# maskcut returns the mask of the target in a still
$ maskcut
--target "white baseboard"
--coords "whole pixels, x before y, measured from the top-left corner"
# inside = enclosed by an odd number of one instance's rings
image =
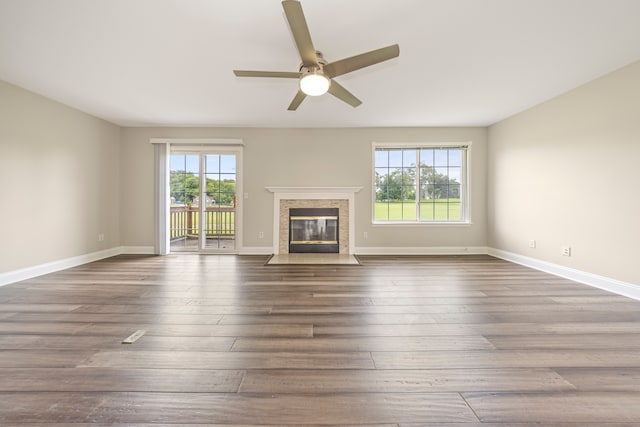
[[[87,254],[77,256],[50,262],[7,272],[0,273],[0,286],[28,279],[42,275],[74,267],[107,258],[123,254],[154,254],[154,246],[120,246]]]
[[[488,247],[356,247],[354,253],[360,255],[444,255],[487,254]],[[269,255],[273,254],[273,247],[245,247],[238,251],[238,255]]]
[[[575,269],[509,252],[493,248],[488,248],[488,254],[495,257],[519,264],[578,282],[601,289],[620,295],[638,300],[640,300],[640,285],[633,284]]]
[[[360,255],[472,255],[487,254],[488,248],[486,247],[357,247],[355,250],[355,254]]]
[[[493,248],[481,247],[357,247],[355,253],[359,255],[469,255],[486,254],[535,269],[582,283],[620,295],[635,299],[640,301],[640,286],[630,283],[570,268],[514,253]],[[122,254],[154,254],[154,248],[150,246],[122,246],[104,250],[29,267],[2,273],[0,273],[0,286],[58,271]],[[271,247],[244,247],[237,254],[242,255],[270,255],[273,251]]]
[[[121,254],[121,247],[117,247],[91,253],[68,258],[7,272],[0,273],[0,286],[24,280],[46,274],[74,267],[91,262]]]

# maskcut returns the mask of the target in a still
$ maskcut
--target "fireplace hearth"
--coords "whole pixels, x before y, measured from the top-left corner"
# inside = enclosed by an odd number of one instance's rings
[[[289,253],[339,253],[339,208],[289,208]]]

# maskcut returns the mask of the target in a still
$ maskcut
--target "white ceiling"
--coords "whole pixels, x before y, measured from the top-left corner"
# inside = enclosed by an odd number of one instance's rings
[[[335,79],[364,102],[355,109],[328,94],[306,99],[295,113],[286,110],[298,87],[295,79],[237,78],[232,69],[298,71],[300,60],[279,0],[0,0],[0,79],[12,83],[123,126],[344,127],[394,126],[486,126],[551,98],[616,69],[640,59],[640,0],[301,0],[315,48],[323,52],[329,62],[395,43],[400,45],[400,57]]]

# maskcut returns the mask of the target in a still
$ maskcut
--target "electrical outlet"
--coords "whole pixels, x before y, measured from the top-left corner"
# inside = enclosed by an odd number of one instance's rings
[[[364,232],[363,233],[363,237],[365,240],[368,239],[368,232],[366,231]]]
[[[98,241],[104,241],[105,236],[103,235],[105,234],[101,233],[98,236]]]
[[[567,246],[562,248],[562,255],[565,256],[571,256],[571,248]]]
[[[529,240],[528,246],[530,247],[528,248],[536,248],[536,241],[534,240]]]
[[[258,234],[258,238],[261,239],[265,238],[264,237],[264,232],[262,231],[261,230]]]

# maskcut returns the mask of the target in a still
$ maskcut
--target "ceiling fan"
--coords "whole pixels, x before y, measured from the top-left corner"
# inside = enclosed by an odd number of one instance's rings
[[[287,109],[292,111],[297,109],[306,96],[318,96],[328,92],[345,102],[354,107],[359,106],[362,102],[337,82],[333,79],[341,75],[397,57],[399,53],[399,46],[396,44],[329,63],[324,58],[321,52],[315,50],[307,24],[300,3],[295,0],[284,0],[282,3],[286,17],[302,60],[300,67],[298,72],[257,71],[234,70],[234,74],[239,77],[255,77],[294,78],[299,79],[299,90]]]

